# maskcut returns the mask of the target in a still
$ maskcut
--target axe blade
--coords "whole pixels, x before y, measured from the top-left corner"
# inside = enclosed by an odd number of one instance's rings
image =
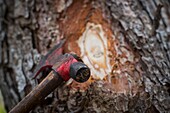
[[[58,44],[51,49],[46,55],[42,57],[38,65],[37,67],[36,65],[35,71],[33,73],[33,79],[35,79],[39,74],[41,72],[48,67],[48,68],[52,68],[55,63],[56,65],[56,62],[58,62],[59,57],[63,55],[63,47],[66,41],[66,39],[64,39],[60,41],[59,44]]]

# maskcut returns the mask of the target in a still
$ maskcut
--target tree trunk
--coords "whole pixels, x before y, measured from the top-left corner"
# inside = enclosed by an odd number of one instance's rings
[[[66,38],[67,42],[64,46],[64,52],[76,52],[91,69],[92,73],[91,79],[84,84],[79,84],[73,81],[68,85],[63,85],[47,96],[45,100],[31,112],[34,113],[57,113],[78,112],[89,113],[93,112],[100,113],[120,113],[124,112],[137,113],[161,113],[170,111],[170,38],[170,2],[166,0],[85,0],[30,0],[0,0],[0,83],[0,87],[4,100],[6,110],[8,111],[14,107],[17,103],[37,85],[37,80],[31,80],[33,71],[41,56],[46,54],[61,38]]]

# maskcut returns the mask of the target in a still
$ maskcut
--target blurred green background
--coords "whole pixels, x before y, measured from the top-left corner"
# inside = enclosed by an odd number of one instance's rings
[[[0,113],[6,113],[5,109],[4,108],[3,100],[2,95],[0,90]]]

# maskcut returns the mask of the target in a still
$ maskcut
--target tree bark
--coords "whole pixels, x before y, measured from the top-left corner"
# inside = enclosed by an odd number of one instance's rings
[[[125,43],[126,47],[134,57],[137,57],[137,63],[134,61],[127,65],[125,69],[132,64],[133,69],[133,73],[129,72],[129,76],[136,82],[128,84],[134,86],[129,89],[118,85],[113,83],[118,80],[113,78],[111,82],[107,78],[99,79],[95,79],[86,86],[77,86],[83,88],[79,90],[74,87],[78,84],[73,83],[71,87],[64,85],[57,89],[48,96],[41,105],[34,109],[32,113],[36,112],[51,113],[55,112],[60,113],[75,112],[92,113],[90,112],[103,113],[120,113],[124,112],[128,113],[145,113],[168,113],[170,110],[170,48],[170,8],[170,2],[166,0],[108,0],[104,1],[100,0],[87,0],[83,1],[69,0],[26,0],[0,0],[0,81],[0,87],[4,100],[6,110],[8,111],[12,108],[37,85],[37,81],[31,80],[33,71],[36,65],[39,61],[41,55],[45,55],[48,51],[51,48],[62,38],[67,38],[67,43],[65,46],[65,52],[73,51],[81,56],[81,51],[76,49],[79,46],[75,44],[75,40],[78,40],[86,30],[88,22],[102,25],[104,31],[108,37],[114,36],[114,39],[108,38],[109,42],[114,42],[107,46],[109,49],[113,49],[113,46],[117,41],[120,49],[121,43]],[[114,49],[115,53],[111,51],[112,59],[118,58],[123,61],[123,57],[115,56],[118,52]],[[122,91],[126,91],[126,93],[122,93]],[[69,45],[71,49],[68,48]],[[120,64],[118,64],[119,69]]]

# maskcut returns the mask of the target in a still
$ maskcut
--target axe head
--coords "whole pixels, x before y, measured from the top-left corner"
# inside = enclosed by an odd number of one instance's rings
[[[46,55],[42,57],[38,65],[38,67],[37,65],[33,73],[33,79],[37,77],[40,73],[41,72],[47,68],[52,68],[53,66],[56,62],[57,60],[58,62],[58,58],[63,55],[63,45],[65,44],[65,40],[61,40],[60,43],[53,47]]]
[[[35,70],[34,74],[34,78],[41,72],[47,68],[51,68],[52,69],[60,75],[64,81],[68,81],[70,78],[70,77],[74,79],[76,81],[81,83],[87,81],[89,79],[90,75],[90,70],[83,62],[80,57],[79,58],[76,54],[70,53],[72,54],[65,53],[67,54],[63,54],[63,46],[65,42],[65,40],[63,40],[51,50],[49,52],[46,56],[44,56]]]

